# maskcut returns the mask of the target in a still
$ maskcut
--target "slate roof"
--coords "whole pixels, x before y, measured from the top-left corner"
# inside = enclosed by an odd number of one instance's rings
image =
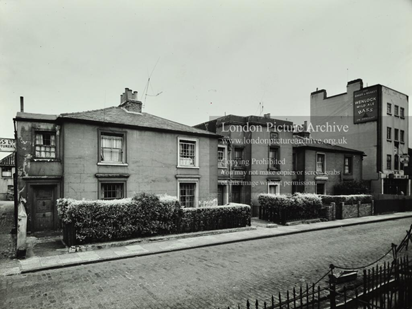
[[[15,166],[15,155],[16,154],[12,153],[0,160],[0,166]]]
[[[338,145],[334,145],[323,142],[323,141],[311,138],[304,137],[298,136],[294,136],[294,138],[299,139],[298,143],[294,144],[293,147],[300,148],[312,148],[321,149],[326,151],[339,152],[354,153],[358,153],[364,155],[365,155],[363,151],[361,151],[344,147]]]
[[[111,124],[116,124],[157,130],[183,132],[198,135],[203,135],[219,137],[219,135],[203,130],[179,123],[144,112],[138,113],[129,112],[120,107],[110,107],[102,109],[72,113],[66,113],[62,114],[58,117],[59,119],[68,120],[68,119],[84,121],[97,122]]]

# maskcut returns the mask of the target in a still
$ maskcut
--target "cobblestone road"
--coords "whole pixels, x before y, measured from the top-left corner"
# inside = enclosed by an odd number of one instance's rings
[[[411,218],[406,219],[293,235],[177,252],[166,254],[128,259],[47,271],[37,273],[0,278],[0,304],[6,309],[42,308],[212,308],[232,306],[238,303],[244,304],[247,298],[252,299],[269,300],[270,296],[280,290],[287,290],[295,284],[315,281],[327,271],[330,263],[346,266],[355,266],[367,264],[379,257],[389,249],[392,242],[399,243],[411,223]]]

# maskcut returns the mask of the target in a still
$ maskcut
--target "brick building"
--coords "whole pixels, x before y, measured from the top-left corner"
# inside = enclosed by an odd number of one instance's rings
[[[329,124],[331,129],[324,131],[315,130],[311,132],[313,137],[319,139],[335,139],[344,137],[346,143],[342,146],[362,151],[366,154],[363,164],[363,179],[369,181],[373,193],[402,194],[411,195],[411,181],[404,171],[404,164],[408,159],[409,123],[409,104],[407,95],[380,84],[364,87],[361,79],[351,81],[347,83],[347,92],[331,96],[327,96],[326,90],[319,90],[311,93],[311,124],[313,128],[324,125]],[[336,128],[340,126],[347,126],[348,130],[344,133]]]
[[[298,140],[293,147],[293,169],[295,173],[294,178],[292,191],[295,192],[323,194],[335,194],[334,186],[338,184],[347,181],[362,181],[362,163],[364,155],[362,151],[355,150],[335,145],[328,144],[318,140],[308,137],[300,136],[296,135],[295,138]]]
[[[137,100],[137,92],[126,89],[119,106],[84,112],[55,115],[44,115],[18,112],[15,119],[17,139],[18,188],[27,201],[29,220],[29,230],[33,231],[57,228],[59,223],[55,203],[56,199],[60,197],[79,199],[111,199],[128,197],[141,192],[178,196],[182,204],[187,207],[217,203],[217,153],[218,135],[142,112],[142,103]]]
[[[260,193],[288,194],[292,193],[292,176],[290,172],[292,168],[292,144],[287,142],[293,138],[293,122],[271,118],[269,113],[262,116],[242,116],[230,115],[218,118],[195,126],[197,128],[209,131],[224,136],[219,140],[218,153],[219,162],[218,167],[218,188],[219,204],[225,204],[229,202],[248,204],[252,206],[253,215],[257,215],[258,197]]]

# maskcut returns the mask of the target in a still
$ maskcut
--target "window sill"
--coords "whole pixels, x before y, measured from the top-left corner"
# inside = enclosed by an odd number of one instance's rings
[[[387,113],[387,115],[392,116],[392,114],[391,113]]]
[[[388,139],[387,138],[387,142],[392,142],[392,140]]]
[[[399,115],[393,115],[398,118],[399,118]]]
[[[178,165],[177,168],[192,169],[199,169],[199,167],[197,166],[182,166]]]
[[[401,119],[405,119],[405,117],[404,116],[400,116]]]
[[[126,167],[129,165],[126,163],[116,163],[102,162],[98,162],[97,165],[102,166],[122,166]]]

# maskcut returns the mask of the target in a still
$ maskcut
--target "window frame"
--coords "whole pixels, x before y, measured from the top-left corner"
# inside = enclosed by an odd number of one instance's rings
[[[0,167],[1,171],[1,177],[4,178],[12,178],[13,176],[13,167],[11,166],[2,166]],[[4,172],[4,170],[5,168],[9,170],[10,174],[11,175],[4,175],[5,170]]]
[[[182,207],[187,208],[197,208],[199,204],[199,179],[193,178],[179,178],[177,182],[177,196],[178,200]],[[180,201],[181,196],[180,191],[180,185],[182,184],[193,184],[195,185],[194,196],[194,203],[193,207],[187,207],[181,204]]]
[[[405,108],[404,107],[400,107],[400,117],[401,119],[405,119]]]
[[[395,117],[399,117],[399,106],[398,105],[394,105],[394,115]]]
[[[387,115],[392,115],[392,104],[391,103],[387,103]]]
[[[233,155],[233,168],[236,169],[241,169],[245,168],[244,149],[244,147],[242,146],[234,146]],[[238,160],[236,156],[236,152],[239,151],[240,151],[242,155],[241,159],[239,160],[240,162],[240,164],[238,164]]]
[[[271,194],[270,191],[270,187],[275,186],[276,190],[275,188],[275,195],[280,195],[280,181],[268,181],[267,184],[267,193],[270,194]]]
[[[315,187],[316,185],[315,190],[316,194],[325,195],[326,193],[326,183],[324,182],[316,182]],[[323,193],[318,193],[318,185],[323,185]]]
[[[394,141],[399,141],[399,129],[395,128],[394,129]]]
[[[269,147],[268,160],[268,166],[269,170],[276,171],[281,171],[280,164],[273,164],[270,162],[271,158],[271,154],[272,150],[276,150],[276,155],[275,160],[280,160],[280,147],[272,146]]]
[[[400,141],[401,143],[405,143],[405,131],[404,130],[400,130]]]
[[[326,172],[326,154],[321,152],[316,152],[315,161],[315,166],[316,174],[325,174]],[[319,154],[321,157],[322,155],[324,159],[323,162],[323,171],[318,171],[318,158]]]
[[[128,166],[127,159],[127,131],[118,130],[104,129],[99,128],[98,131],[98,142],[97,161],[97,165],[101,165],[122,166]],[[109,161],[105,161],[101,159],[102,157],[102,136],[105,136],[103,135],[110,136],[121,136],[122,138],[122,162]]]
[[[387,141],[392,141],[392,129],[391,127],[387,127],[387,135],[386,137]]]
[[[33,131],[33,158],[34,160],[45,161],[57,161],[59,158],[59,153],[58,149],[59,149],[58,145],[57,132],[55,129],[43,129],[34,128]],[[36,146],[41,146],[54,147],[55,153],[55,157],[45,157],[37,156],[36,153]],[[37,144],[37,134],[46,134],[53,135],[54,139],[55,145],[51,145]]]
[[[185,137],[181,137],[179,136],[177,140],[177,168],[199,168],[199,139],[195,138]],[[181,165],[181,141],[195,142],[195,152],[194,150],[195,160],[194,165]]]
[[[400,162],[398,154],[394,154],[394,170],[399,170],[400,168],[400,164],[399,164]]]
[[[228,159],[227,158],[228,153],[227,146],[228,145],[220,145],[219,143],[218,148],[218,168],[227,168]],[[219,159],[219,148],[223,148],[223,158],[222,163]]]
[[[108,179],[99,179],[98,182],[98,194],[97,199],[100,200],[111,200],[127,198],[127,181],[126,179],[122,179],[110,178]],[[122,184],[123,186],[123,196],[119,198],[109,199],[106,198],[102,198],[103,190],[102,186],[104,185],[108,185],[109,184]]]
[[[352,175],[353,173],[353,156],[351,156],[345,155],[344,158],[344,175]],[[349,170],[350,171],[346,172],[346,162],[347,158],[349,161],[349,165],[348,163]]]
[[[386,169],[388,170],[392,170],[392,156],[391,154],[387,154],[386,165]]]

